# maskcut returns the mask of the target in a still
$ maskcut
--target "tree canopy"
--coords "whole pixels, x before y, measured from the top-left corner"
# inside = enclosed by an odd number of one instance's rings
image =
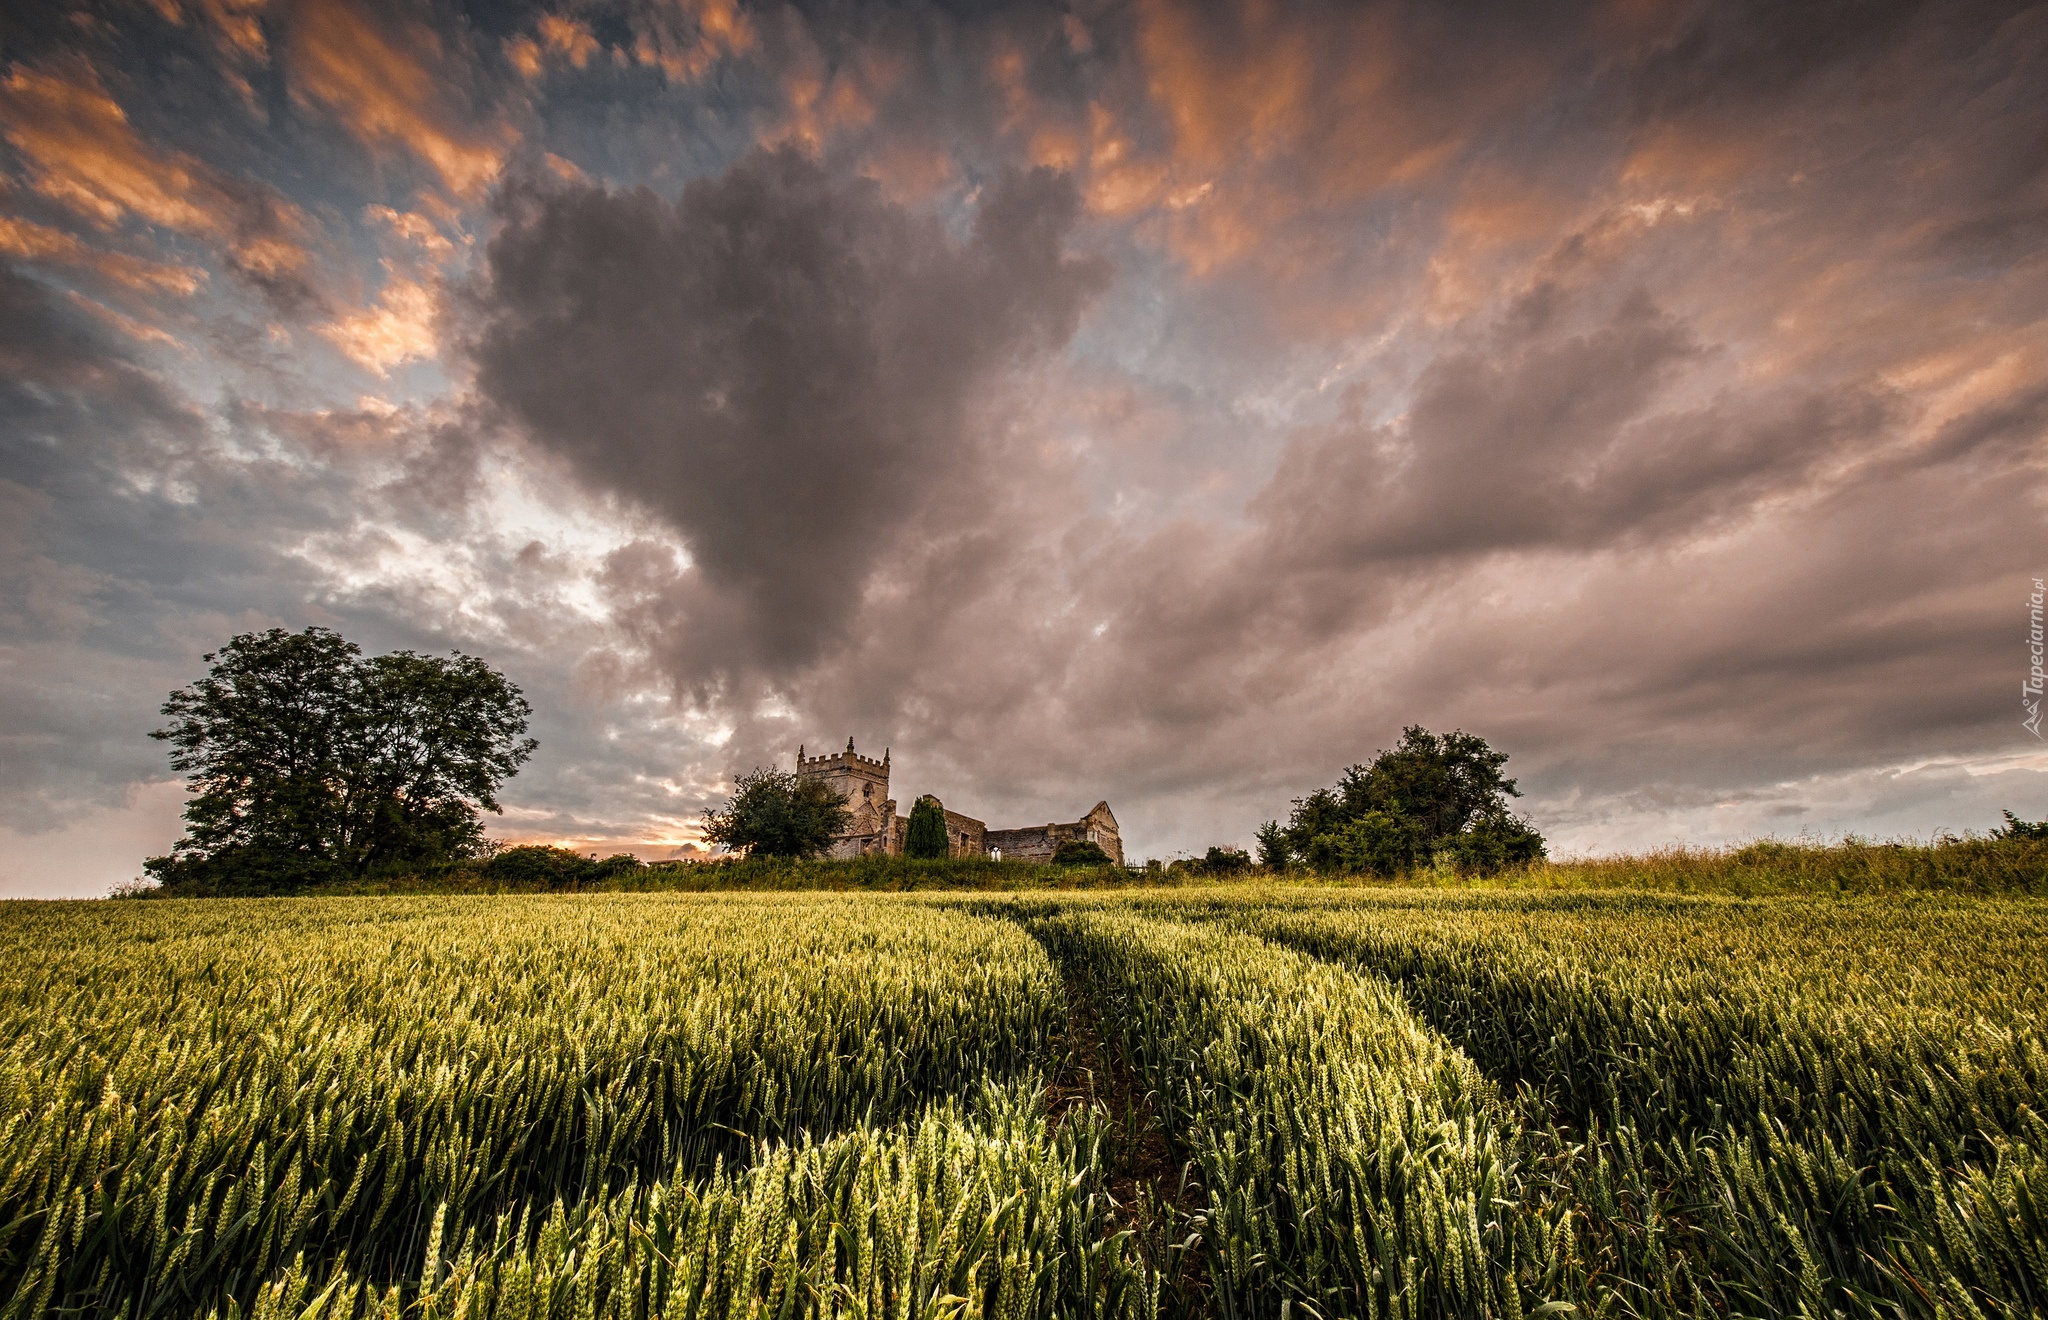
[[[927,794],[916,799],[908,819],[904,844],[904,856],[911,858],[944,858],[950,855],[950,844],[942,803],[934,796]]]
[[[1227,845],[1209,846],[1199,864],[1203,872],[1210,875],[1225,876],[1240,873],[1249,869],[1251,865],[1251,858],[1239,848]]]
[[[504,848],[494,853],[480,868],[487,880],[561,888],[600,881],[641,870],[644,865],[631,853],[616,853],[602,860],[557,846],[530,844]]]
[[[148,859],[144,869],[171,888],[200,883],[223,888],[273,889],[472,857],[483,849],[481,810],[498,811],[497,787],[530,757],[537,743],[523,736],[531,709],[515,685],[480,659],[456,653],[444,658],[401,651],[371,658],[331,629],[240,634],[206,657],[208,676],[170,695],[161,711],[171,722],[151,735],[172,745],[172,768],[187,775],[192,795],[185,808],[186,833],[169,856]]]
[[[735,781],[735,792],[725,807],[706,809],[704,835],[708,841],[751,854],[799,858],[820,855],[829,848],[833,836],[849,829],[852,815],[844,800],[827,782],[769,768],[759,768]]]
[[[1388,876],[1431,865],[1446,864],[1459,870],[1484,873],[1544,857],[1543,838],[1508,806],[1508,797],[1520,795],[1515,782],[1500,773],[1508,754],[1494,751],[1483,738],[1459,731],[1441,735],[1410,725],[1394,749],[1380,751],[1370,765],[1351,765],[1336,785],[1295,800],[1287,825],[1269,820],[1257,833],[1263,863],[1281,866],[1302,862],[1321,870],[1358,872]]]

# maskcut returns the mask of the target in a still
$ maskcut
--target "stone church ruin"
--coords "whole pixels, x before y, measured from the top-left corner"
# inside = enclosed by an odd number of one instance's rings
[[[847,802],[852,818],[848,832],[834,836],[828,855],[839,859],[870,855],[902,856],[909,821],[889,793],[890,764],[888,749],[880,760],[858,754],[850,737],[845,751],[810,758],[799,747],[796,772],[803,778],[826,782]],[[1118,825],[1105,800],[1076,821],[991,830],[982,821],[943,808],[951,857],[990,856],[1013,860],[1049,861],[1062,841],[1076,840],[1095,841],[1119,866],[1125,864]]]

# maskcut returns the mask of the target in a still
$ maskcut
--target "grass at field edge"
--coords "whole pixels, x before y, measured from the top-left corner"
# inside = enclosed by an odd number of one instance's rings
[[[1491,875],[1462,875],[1448,869],[1423,869],[1389,877],[1256,867],[1218,876],[1187,860],[1156,868],[1066,866],[977,858],[746,859],[698,864],[654,864],[594,881],[562,886],[492,879],[467,865],[428,874],[391,875],[294,891],[309,895],[505,894],[561,892],[1012,892],[1204,888],[1260,882],[1347,888],[1565,892],[1606,891],[1732,896],[1933,894],[2048,897],[2048,839],[1962,837],[1920,842],[1765,840],[1716,848],[1675,846],[1642,853],[1544,862]],[[275,896],[256,893],[132,888],[116,892],[123,897]]]

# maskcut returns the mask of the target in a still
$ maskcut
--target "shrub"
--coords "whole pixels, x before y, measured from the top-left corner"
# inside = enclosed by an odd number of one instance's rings
[[[573,885],[587,878],[598,864],[572,850],[545,845],[522,845],[503,849],[486,861],[481,871],[487,879],[509,884],[557,887]]]
[[[2001,812],[2006,823],[2004,827],[1993,832],[1991,837],[2001,839],[2031,839],[2048,840],[2048,820],[2029,822],[2016,818],[2011,811],[2008,810]]]
[[[1209,846],[1203,860],[1203,868],[1207,873],[1220,876],[1240,873],[1249,870],[1252,864],[1249,856],[1242,850],[1232,846]]]
[[[263,895],[288,892],[348,878],[346,868],[330,859],[303,851],[248,845],[228,845],[207,853],[181,850],[165,856],[147,858],[142,869],[167,893],[198,895]]]
[[[1461,874],[1491,874],[1510,868],[1523,866],[1543,858],[1547,854],[1541,836],[1522,819],[1503,813],[1478,819],[1464,832],[1451,838],[1438,852],[1437,856],[1444,858]]]
[[[557,888],[597,883],[643,869],[643,864],[633,854],[617,853],[602,860],[563,848],[544,845],[520,845],[499,850],[482,865],[481,872],[485,879],[508,885]]]
[[[1053,854],[1052,862],[1056,865],[1112,865],[1114,859],[1093,840],[1069,839],[1060,843]]]

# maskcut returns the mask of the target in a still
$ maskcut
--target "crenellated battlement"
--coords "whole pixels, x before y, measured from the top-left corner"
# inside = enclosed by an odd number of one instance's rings
[[[885,756],[879,760],[858,754],[855,750],[853,738],[849,738],[846,751],[812,757],[806,756],[804,747],[800,745],[797,757],[797,771],[801,773],[807,770],[822,770],[836,765],[848,767],[860,766],[886,773],[889,766],[889,749],[885,749]]]

